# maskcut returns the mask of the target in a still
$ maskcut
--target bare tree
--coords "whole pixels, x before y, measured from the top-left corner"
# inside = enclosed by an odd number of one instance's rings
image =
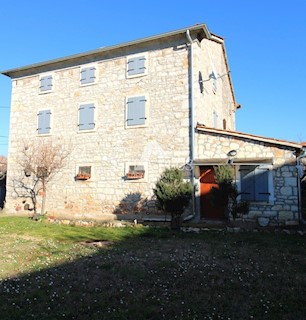
[[[24,144],[20,152],[20,157],[17,161],[23,172],[21,174],[19,178],[13,180],[13,187],[18,197],[25,198],[30,198],[32,202],[34,214],[32,218],[37,219],[39,215],[45,215],[45,209],[47,186],[48,184],[53,178],[64,166],[70,151],[64,148],[62,144],[53,142],[49,140],[38,140],[32,143],[24,143]],[[37,211],[37,203],[38,195],[42,195],[42,198],[40,214]]]

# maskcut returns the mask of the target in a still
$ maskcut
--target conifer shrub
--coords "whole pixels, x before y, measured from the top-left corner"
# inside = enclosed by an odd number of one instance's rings
[[[171,214],[172,220],[171,224],[172,228],[180,228],[181,222],[181,216],[188,205],[192,196],[193,189],[191,183],[184,181],[182,171],[179,169],[174,167],[166,168],[157,182],[153,190],[156,197],[159,208],[165,212]]]

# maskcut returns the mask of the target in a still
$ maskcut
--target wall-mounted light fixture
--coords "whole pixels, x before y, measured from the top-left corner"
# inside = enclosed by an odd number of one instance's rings
[[[237,151],[236,150],[232,150],[228,152],[227,155],[229,157],[233,157],[237,155]]]

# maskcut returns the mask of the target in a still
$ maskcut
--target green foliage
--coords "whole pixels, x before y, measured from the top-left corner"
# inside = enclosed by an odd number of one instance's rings
[[[218,166],[214,166],[215,178],[218,184],[218,188],[213,188],[212,193],[212,199],[214,206],[219,207],[224,207],[227,216],[232,216],[234,220],[240,215],[247,214],[249,210],[249,203],[244,201],[240,202],[236,201],[239,195],[239,193],[236,186],[233,181],[234,179],[234,170],[232,166],[228,165],[222,165]]]
[[[156,184],[155,189],[153,189],[155,195],[157,199],[159,206],[163,211],[168,212],[172,214],[181,215],[188,204],[191,198],[193,190],[191,182],[184,182],[183,178],[183,174],[181,170],[177,168],[172,167],[165,170]]]
[[[222,165],[218,166],[214,166],[214,170],[217,184],[218,183],[222,183],[225,182],[231,184],[234,178],[234,170],[232,166],[228,165]]]

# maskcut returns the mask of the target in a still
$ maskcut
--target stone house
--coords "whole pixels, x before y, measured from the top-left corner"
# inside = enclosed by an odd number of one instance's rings
[[[181,167],[195,186],[195,195],[192,205],[190,218],[218,219],[225,218],[204,203],[207,191],[213,183],[213,166],[230,161],[235,166],[237,184],[241,191],[246,187],[248,192],[240,197],[251,202],[249,218],[265,215],[276,217],[279,221],[299,219],[299,188],[296,161],[303,147],[299,144],[235,132],[235,114],[240,105],[236,102],[223,38],[211,33],[204,23],[194,26],[146,38],[70,56],[1,72],[12,79],[12,90],[7,195],[6,209],[10,212],[15,212],[16,207],[25,209],[28,200],[17,198],[13,187],[14,179],[22,170],[18,162],[25,141],[33,143],[41,141],[56,142],[70,149],[69,158],[65,166],[54,178],[48,187],[46,210],[47,214],[99,219],[128,216],[144,218],[157,213],[152,191],[156,181],[165,168],[172,166]],[[266,171],[260,176],[259,171]]]

